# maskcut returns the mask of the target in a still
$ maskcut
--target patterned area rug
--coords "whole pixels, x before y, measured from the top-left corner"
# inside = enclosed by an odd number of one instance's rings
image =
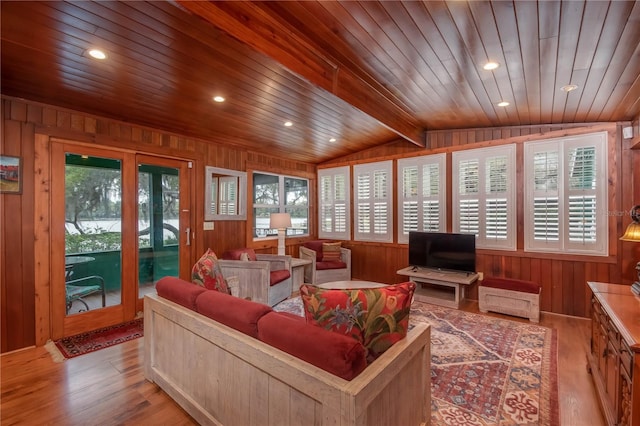
[[[414,301],[410,315],[410,324],[427,323],[431,325],[431,378],[432,394],[431,409],[433,425],[501,425],[559,425],[557,371],[557,339],[555,330],[529,323],[523,323],[466,312]],[[288,312],[302,316],[304,311],[299,297],[282,302],[273,309]]]
[[[128,322],[68,337],[55,341],[55,346],[66,359],[71,358],[102,349],[121,343],[138,338],[143,336],[143,318],[139,318]]]

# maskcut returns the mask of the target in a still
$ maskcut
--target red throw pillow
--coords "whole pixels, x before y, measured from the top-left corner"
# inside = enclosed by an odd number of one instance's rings
[[[222,254],[221,259],[228,260],[241,260],[256,261],[257,257],[255,251],[249,248],[241,248],[243,249],[228,250]]]
[[[323,255],[322,251],[323,247],[323,243],[327,241],[320,240],[316,240],[314,241],[309,241],[303,244],[306,247],[316,252],[316,261],[318,262],[322,261],[322,257]]]
[[[216,290],[227,294],[231,294],[227,283],[222,273],[216,256],[213,250],[209,248],[193,267],[192,272],[192,282],[211,290]]]
[[[307,322],[317,325],[326,329],[348,335],[361,342],[366,349],[368,362],[373,361],[395,343],[405,337],[408,329],[410,307],[415,289],[415,282],[406,282],[399,284],[377,288],[342,290],[323,289],[312,285],[303,284],[300,288],[300,293]]]

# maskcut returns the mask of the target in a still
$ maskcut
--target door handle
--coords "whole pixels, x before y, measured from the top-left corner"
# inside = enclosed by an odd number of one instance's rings
[[[190,246],[190,239],[191,231],[189,227],[185,229],[186,237],[186,246]]]

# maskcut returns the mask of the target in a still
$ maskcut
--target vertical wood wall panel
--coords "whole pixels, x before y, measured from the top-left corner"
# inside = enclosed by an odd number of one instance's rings
[[[200,252],[209,247],[220,253],[228,249],[251,244],[251,223],[243,221],[216,222],[214,231],[202,231],[204,203],[204,165],[245,171],[249,162],[255,170],[262,169],[295,176],[314,176],[316,166],[239,149],[231,145],[202,141],[32,102],[2,97],[3,128],[0,148],[5,155],[20,155],[23,159],[24,183],[22,195],[0,194],[0,233],[2,237],[0,259],[1,333],[1,351],[5,352],[43,342],[35,342],[34,328],[47,326],[45,319],[36,320],[35,270],[39,269],[40,279],[47,280],[42,274],[48,267],[36,258],[43,253],[34,253],[34,235],[39,238],[49,225],[34,219],[35,205],[43,202],[41,195],[34,193],[35,179],[47,179],[35,168],[34,139],[37,132],[113,147],[130,149],[149,154],[165,155],[190,159],[194,162],[193,196],[196,200],[196,246]],[[621,209],[619,218],[615,220],[611,244],[619,255],[613,263],[530,256],[524,257],[517,253],[478,252],[477,267],[483,274],[534,280],[543,284],[542,310],[581,316],[588,316],[588,302],[584,282],[588,280],[631,283],[634,276],[634,265],[640,258],[640,244],[618,242],[619,235],[629,222],[628,209],[640,202],[640,163],[640,146],[629,141],[620,141],[610,154],[619,179],[614,183],[616,207]],[[325,165],[354,164],[415,155],[435,149],[446,152],[467,148],[480,143],[503,143],[503,139],[545,135],[550,132],[586,127],[584,124],[544,125],[506,128],[472,129],[426,132],[427,149],[398,141],[335,160]],[[353,278],[387,282],[399,282],[407,279],[395,273],[406,265],[408,255],[406,245],[360,243],[349,241],[344,244],[353,250]],[[288,239],[286,253],[297,257],[300,241]],[[309,182],[313,188],[310,200],[312,218],[316,216],[315,176]],[[254,246],[258,252],[275,252],[275,245],[263,243]],[[477,289],[474,285],[469,292],[469,298],[477,299]],[[317,233],[312,219],[312,232]]]
[[[0,145],[2,154],[22,156],[23,162],[23,195],[0,194],[0,233],[2,240],[0,247],[1,344],[0,349],[2,353],[37,344],[45,344],[37,337],[49,334],[48,290],[49,265],[41,256],[49,256],[45,245],[40,245],[46,253],[36,252],[35,238],[48,238],[49,218],[34,218],[36,205],[41,209],[48,204],[47,195],[35,192],[36,186],[41,191],[47,191],[49,170],[35,169],[35,145],[36,133],[108,147],[131,150],[152,155],[163,155],[191,160],[194,164],[192,197],[195,201],[196,247],[202,251],[209,247],[220,253],[225,250],[247,245],[247,221],[216,222],[214,231],[202,231],[204,211],[204,165],[245,171],[248,159],[283,174],[297,176],[304,172],[315,175],[315,165],[253,153],[235,147],[185,137],[51,106],[2,96],[2,138]],[[261,248],[265,252],[275,251],[275,241],[272,247]],[[49,159],[37,160],[48,164]]]

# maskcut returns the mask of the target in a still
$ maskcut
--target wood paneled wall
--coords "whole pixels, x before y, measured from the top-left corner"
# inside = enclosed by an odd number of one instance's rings
[[[23,158],[23,189],[21,195],[0,194],[0,253],[1,351],[6,352],[35,344],[36,300],[34,269],[38,261],[34,252],[35,229],[34,206],[40,194],[34,194],[35,134],[39,133],[93,144],[191,160],[194,164],[195,175],[196,221],[198,229],[202,229],[204,202],[204,165],[246,171],[258,170],[311,178],[311,216],[316,217],[315,173],[317,166],[243,150],[231,145],[215,144],[33,102],[3,97],[0,111],[3,125],[0,152]],[[522,253],[478,252],[478,269],[486,274],[536,280],[543,284],[543,310],[584,317],[589,313],[585,281],[590,280],[631,283],[635,264],[640,258],[640,244],[618,242],[617,238],[629,222],[628,211],[640,199],[640,176],[640,148],[637,138],[622,141],[620,125],[615,130],[616,140],[610,153],[615,169],[612,174],[613,200],[610,210],[622,213],[613,220],[612,244],[617,254],[614,258],[602,261],[572,257],[536,257]],[[331,165],[359,163],[421,154],[427,152],[447,152],[468,147],[545,137],[564,131],[589,131],[588,125],[571,125],[547,126],[428,132],[426,150],[403,142],[395,142],[333,161]],[[353,278],[390,282],[398,282],[404,280],[394,272],[406,266],[407,250],[405,245],[358,243],[351,241],[344,243],[353,250]],[[251,223],[243,221],[217,221],[213,231],[196,231],[196,254],[210,247],[217,252],[250,244]],[[300,240],[287,239],[287,253],[297,257]],[[276,251],[275,243],[262,243],[254,246],[258,252],[272,253]],[[477,298],[477,288],[472,288],[470,298]],[[312,221],[312,235],[318,234]]]
[[[506,277],[536,281],[543,285],[541,310],[584,317],[589,315],[589,294],[585,281],[598,281],[631,284],[635,275],[634,266],[640,259],[640,244],[618,241],[630,221],[629,211],[633,205],[640,204],[640,149],[632,149],[635,139],[622,140],[621,128],[626,124],[604,123],[589,124],[574,124],[446,131],[432,131],[426,133],[427,149],[422,149],[399,141],[322,164],[320,168],[377,161],[442,152],[450,153],[456,150],[508,143],[521,144],[526,141],[601,130],[610,130],[609,170],[610,254],[607,258],[534,254],[523,252],[523,231],[518,231],[518,251],[512,252],[478,250],[477,261],[477,270],[488,276]],[[365,280],[388,282],[400,282],[407,279],[399,275],[394,272],[407,266],[407,245],[363,243],[352,241],[347,244],[352,250],[352,276]],[[477,300],[477,285],[472,285],[469,298]],[[521,202],[518,211],[518,223],[523,223],[523,208]],[[449,200],[448,210],[448,226],[450,231],[452,210]],[[523,182],[520,169],[518,173],[519,182]]]
[[[248,151],[234,146],[198,140],[60,108],[3,96],[1,105],[2,125],[0,152],[4,155],[20,156],[23,161],[23,189],[21,195],[0,194],[0,295],[1,353],[7,352],[36,344],[36,316],[49,314],[36,312],[37,300],[34,270],[38,261],[34,252],[34,241],[37,237],[34,230],[35,201],[39,195],[34,193],[35,133],[102,146],[132,150],[141,153],[173,157],[194,161],[193,193],[196,211],[195,217],[196,229],[194,260],[209,246],[219,254],[228,249],[250,245],[251,225],[246,221],[217,221],[213,231],[203,231],[204,211],[204,169],[206,165],[243,171],[258,170],[312,178],[315,183],[316,166]],[[275,253],[277,249],[275,240],[255,248],[260,252]]]

